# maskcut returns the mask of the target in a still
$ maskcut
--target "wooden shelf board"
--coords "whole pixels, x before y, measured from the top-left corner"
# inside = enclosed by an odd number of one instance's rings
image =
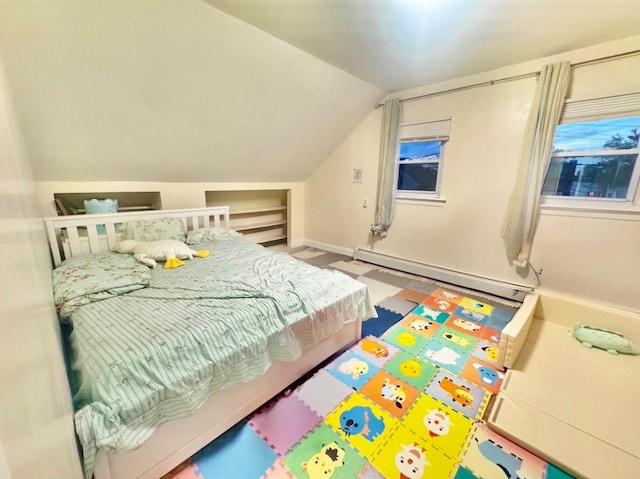
[[[250,224],[250,223],[232,226],[232,229],[239,231],[245,231],[249,230],[265,228],[282,225],[284,225],[288,222],[285,220],[273,220],[275,221],[260,222]]]
[[[258,207],[253,208],[239,209],[231,210],[229,215],[237,215],[244,214],[259,213],[275,211],[281,211],[286,210],[287,206],[285,205],[276,205],[272,206]]]
[[[287,235],[285,234],[269,235],[264,235],[256,234],[256,237],[248,236],[247,235],[247,239],[256,243],[264,243],[281,240],[283,239],[287,239]]]

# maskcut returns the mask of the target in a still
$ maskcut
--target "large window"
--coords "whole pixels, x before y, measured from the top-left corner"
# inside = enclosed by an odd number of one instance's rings
[[[442,172],[442,164],[445,146],[449,135],[450,119],[406,124],[401,125],[396,197],[412,199],[434,199],[439,197]]]
[[[557,129],[554,141],[554,149],[542,191],[543,195],[620,199],[632,202],[637,182],[634,173],[638,155],[638,139],[640,135],[640,116],[624,118],[560,125]]]
[[[630,112],[636,99],[636,95],[622,95],[614,98],[615,102],[610,99],[592,100],[566,105],[561,123],[556,130],[552,154],[542,190],[543,204],[549,206],[566,206],[574,208],[588,208],[620,209],[629,208],[637,199],[640,170],[639,154],[640,116],[637,111]]]

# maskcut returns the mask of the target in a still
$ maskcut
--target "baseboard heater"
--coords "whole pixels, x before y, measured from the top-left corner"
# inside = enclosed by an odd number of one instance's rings
[[[353,255],[354,259],[400,271],[417,275],[469,289],[486,293],[513,301],[522,303],[527,294],[533,291],[531,287],[504,282],[440,267],[417,262],[361,248],[356,248]]]
[[[396,270],[421,276],[453,285],[507,299],[513,302],[521,303],[515,315],[501,332],[498,347],[498,355],[495,363],[498,369],[505,370],[513,367],[525,342],[529,330],[534,318],[539,295],[532,288],[522,285],[513,284],[425,264],[359,248],[354,251],[353,258],[361,261]]]

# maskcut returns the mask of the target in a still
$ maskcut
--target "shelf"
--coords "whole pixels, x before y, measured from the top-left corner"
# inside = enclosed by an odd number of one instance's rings
[[[281,233],[275,234],[267,234],[257,235],[254,237],[246,236],[248,240],[252,241],[259,244],[266,243],[283,240],[287,239],[287,235]]]
[[[289,227],[288,223],[289,209],[289,190],[284,189],[266,190],[258,189],[254,190],[227,190],[205,191],[206,206],[228,205],[230,209],[231,222],[230,227],[234,230],[242,232],[247,240],[255,243],[272,245],[281,242],[288,242]]]
[[[232,229],[236,231],[244,231],[256,229],[267,228],[275,226],[284,225],[288,222],[285,220],[276,220],[274,221],[268,221],[257,223],[251,223],[239,225],[232,226]]]
[[[60,201],[69,215],[73,212],[80,214],[85,214],[84,201],[92,198],[101,199],[111,198],[118,200],[118,212],[134,211],[157,210],[162,209],[160,192],[156,191],[130,191],[126,192],[97,192],[75,193],[54,193],[54,201]]]
[[[268,206],[251,208],[237,209],[230,211],[230,215],[252,214],[259,213],[264,213],[278,211],[283,211],[287,209],[287,205],[275,205],[273,206]]]

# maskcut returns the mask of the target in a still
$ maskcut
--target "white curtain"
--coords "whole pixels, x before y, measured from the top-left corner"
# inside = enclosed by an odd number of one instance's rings
[[[385,237],[392,222],[394,214],[394,196],[396,177],[396,161],[399,149],[399,133],[402,111],[402,105],[399,99],[385,100],[381,135],[379,169],[376,203],[375,222],[370,229],[374,237]]]
[[[531,107],[522,147],[522,154],[514,188],[504,221],[502,231],[508,259],[517,267],[528,267],[531,249],[539,216],[539,207],[542,186],[551,155],[555,130],[561,115],[569,82],[570,62],[562,62],[543,66],[539,75],[534,100]]]

